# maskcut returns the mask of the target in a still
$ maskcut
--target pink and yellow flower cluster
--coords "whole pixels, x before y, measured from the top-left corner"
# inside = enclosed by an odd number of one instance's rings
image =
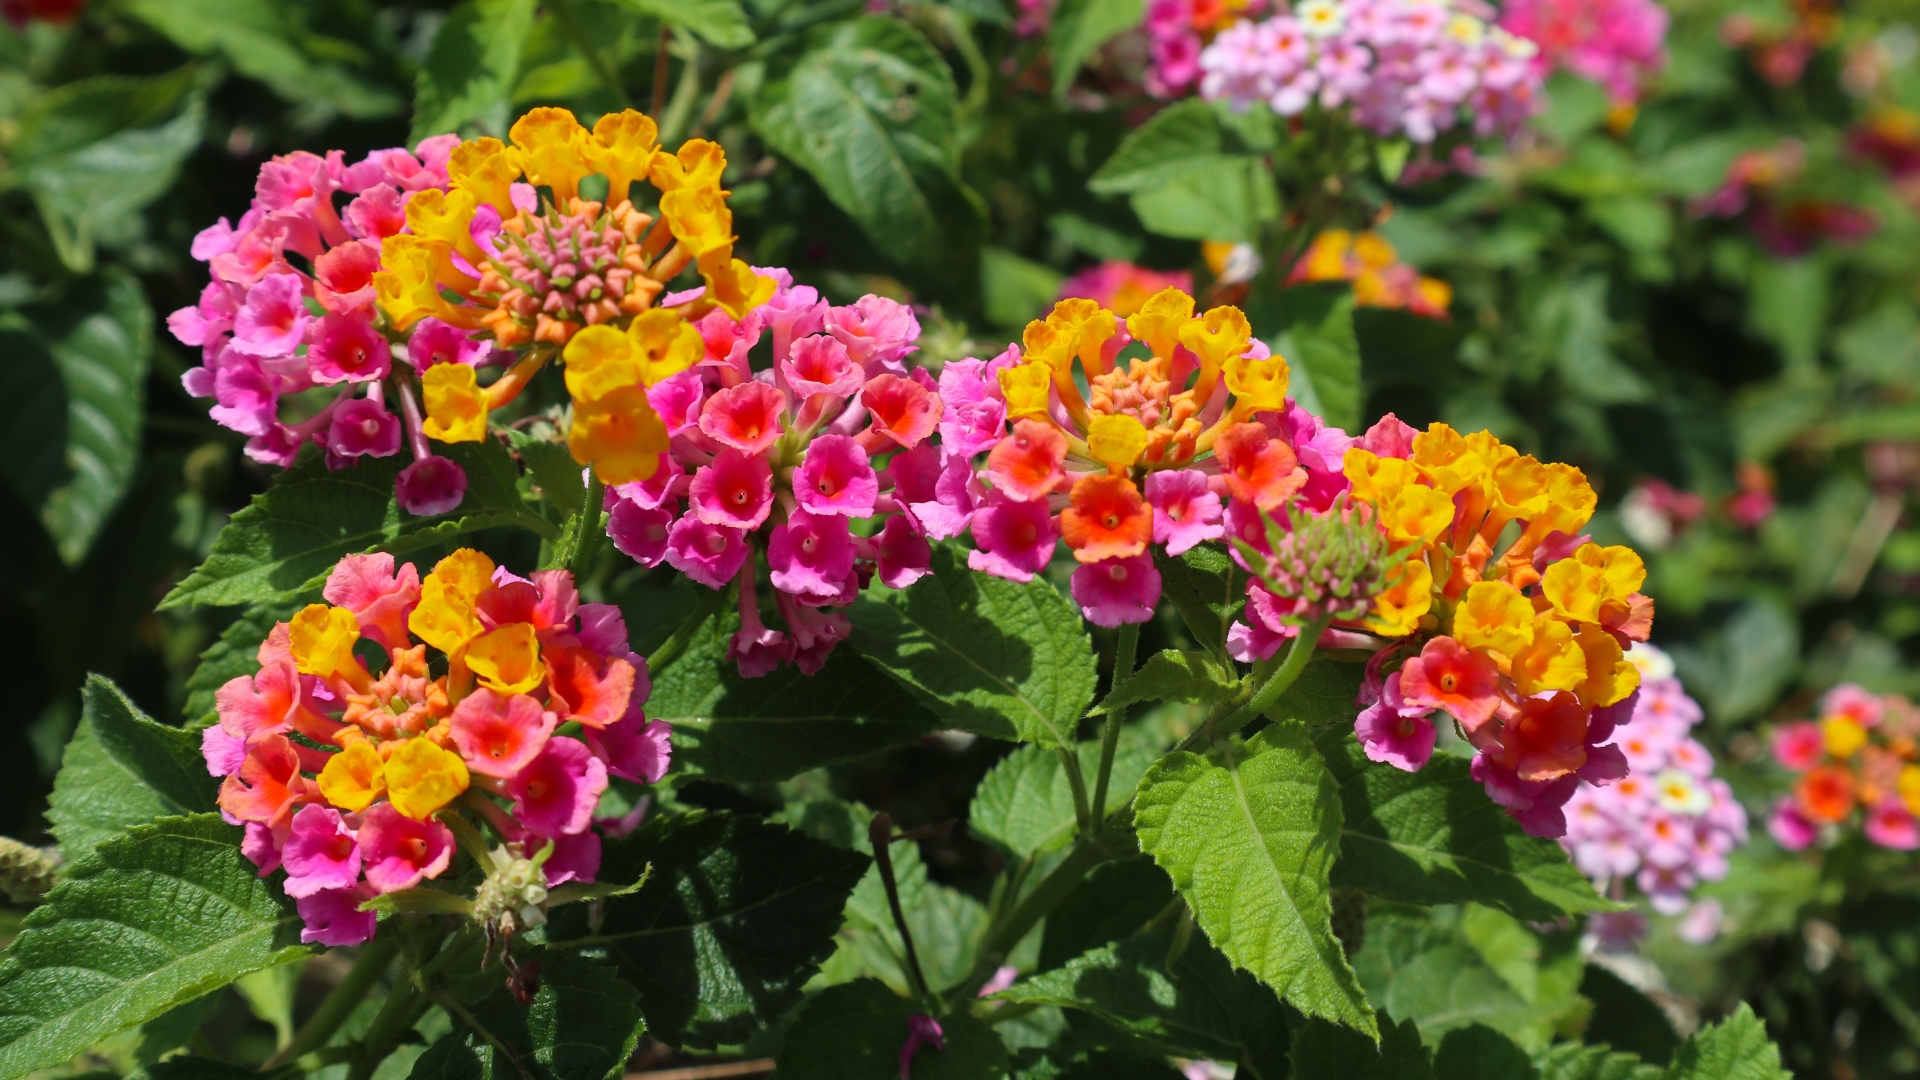
[[[484,826],[498,838],[489,863],[530,862],[545,874],[539,888],[594,880],[600,864],[601,840],[588,826],[610,775],[651,784],[665,774],[670,754],[668,726],[643,715],[650,687],[645,660],[630,651],[622,615],[610,605],[581,603],[569,572],[550,569],[519,578],[471,548],[448,555],[426,576],[385,554],[348,556],[332,571],[320,602],[279,623],[258,650],[259,672],[230,680],[216,693],[219,721],[202,735],[208,771],[223,778],[218,801],[223,816],[246,827],[243,849],[265,875],[279,868],[306,924],[303,940],[332,945],[356,944],[373,936],[376,916],[364,902],[447,874],[459,843],[479,840]]]
[[[1776,762],[1799,775],[1790,794],[1777,799],[1767,824],[1771,834],[1785,849],[1802,850],[1830,831],[1858,820],[1867,839],[1880,847],[1904,851],[1920,849],[1920,710],[1903,695],[1876,695],[1855,684],[1843,684],[1828,692],[1820,702],[1817,719],[1791,722],[1776,728],[1771,745]]]
[[[597,326],[581,332],[566,348],[568,385],[606,378],[631,386],[636,366],[652,413],[660,419],[662,441],[644,478],[608,489],[609,533],[619,549],[647,567],[664,562],[709,589],[737,584],[741,625],[728,654],[748,676],[762,675],[789,661],[813,674],[851,627],[841,609],[875,576],[888,587],[904,588],[930,570],[931,541],[955,536],[965,525],[939,493],[956,484],[932,438],[944,415],[942,397],[932,377],[905,364],[921,332],[911,308],[876,295],[836,307],[775,269],[771,296],[738,315],[717,307],[695,323],[661,324],[680,336],[670,344],[654,344],[648,315],[635,320],[627,333]],[[783,630],[766,625],[758,601],[762,556]],[[766,338],[772,365],[756,370],[748,359]]]
[[[1307,282],[1346,281],[1352,285],[1356,306],[1406,310],[1415,315],[1442,320],[1448,319],[1453,290],[1445,281],[1421,275],[1416,269],[1400,260],[1396,248],[1377,232],[1369,230],[1356,233],[1335,229],[1321,232],[1297,262],[1286,281],[1289,285]]]
[[[1640,679],[1623,650],[1650,635],[1654,603],[1638,591],[1646,576],[1643,562],[1630,548],[1599,546],[1580,533],[1597,504],[1594,492],[1579,469],[1522,455],[1487,432],[1464,435],[1439,422],[1419,434],[1389,414],[1346,452],[1343,465],[1353,498],[1372,507],[1394,548],[1413,552],[1363,621],[1349,628],[1395,641],[1373,657],[1357,729],[1370,757],[1410,770],[1420,768],[1432,752],[1436,734],[1429,716],[1444,711],[1477,751],[1472,774],[1523,827],[1536,835],[1561,836],[1566,828],[1562,808],[1583,779],[1598,786],[1627,775],[1627,760],[1609,740],[1614,723],[1608,710],[1629,699]],[[1248,602],[1248,640],[1261,652],[1285,630],[1268,616],[1280,603],[1256,597]]]

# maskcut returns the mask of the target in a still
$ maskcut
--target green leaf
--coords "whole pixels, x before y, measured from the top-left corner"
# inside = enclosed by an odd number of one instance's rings
[[[360,49],[348,42],[314,33],[298,23],[302,8],[269,0],[129,0],[124,8],[190,54],[222,57],[242,74],[268,85],[282,98],[297,105],[296,114],[322,119],[333,110],[360,119],[391,115],[399,110],[402,100],[392,89],[377,84],[367,71],[320,59],[324,56],[359,58]]]
[[[959,173],[955,88],[948,66],[920,32],[901,19],[864,17],[831,25],[813,37],[786,77],[770,82],[754,102],[753,125],[771,147],[807,171],[836,205],[859,223],[874,244],[904,264],[939,268],[970,241],[980,214]]]
[[[863,596],[853,608],[853,647],[916,694],[942,721],[961,729],[1002,739],[1018,738],[1055,749],[1072,745],[1076,728],[1094,693],[1096,670],[1091,643],[1077,607],[1041,577],[1022,585],[966,569],[964,550],[949,543],[934,549],[931,573],[906,590]]]
[[[1240,681],[1237,674],[1206,653],[1168,649],[1156,653],[1129,678],[1111,691],[1089,715],[1101,715],[1113,709],[1139,701],[1161,702],[1176,701],[1212,703],[1229,699],[1240,690]]]
[[[77,274],[93,270],[95,239],[104,232],[122,230],[126,219],[172,188],[184,158],[199,144],[204,124],[204,101],[192,90],[193,72],[185,70],[153,78],[106,76],[65,84],[34,99],[21,113],[6,183],[26,189],[33,196],[61,261]]]
[[[1262,292],[1268,301],[1249,313],[1272,346],[1274,352],[1288,360],[1292,374],[1290,393],[1300,405],[1329,425],[1354,432],[1361,429],[1363,399],[1360,350],[1353,324],[1354,291],[1344,283],[1325,283]],[[1269,318],[1275,328],[1267,330]]]
[[[1661,1080],[1665,1070],[1643,1062],[1633,1054],[1616,1052],[1604,1045],[1584,1045],[1572,1043],[1557,1043],[1535,1058],[1541,1080]]]
[[[213,809],[220,781],[208,773],[196,734],[154,722],[138,710],[111,681],[93,674],[82,689],[83,717],[66,750],[46,812],[64,861],[77,863],[99,844],[130,827],[165,817],[200,813]]]
[[[1435,1057],[1434,1080],[1538,1080],[1538,1072],[1526,1052],[1500,1032],[1477,1023],[1447,1032]]]
[[[962,982],[970,972],[989,920],[986,908],[979,900],[955,889],[931,881],[916,843],[897,840],[890,848],[899,898],[929,987],[937,994]],[[840,982],[864,975],[876,977],[900,994],[911,994],[912,986],[905,959],[905,952],[877,865],[863,876],[846,905],[847,922],[840,932],[840,945],[822,972],[826,982]]]
[[[1056,299],[1065,275],[1048,265],[1027,259],[1004,249],[990,246],[982,248],[980,255],[980,282],[983,307],[990,324],[1014,332],[1021,330],[1029,320],[1042,317]]]
[[[92,854],[67,869],[64,880],[32,914],[0,963],[0,1075],[18,1076],[68,1060],[98,1040],[140,1024],[247,973],[313,950],[299,944],[300,918],[276,885],[261,879],[239,849],[241,830],[207,814],[140,825],[99,844]]]
[[[1024,1049],[1016,1059],[1012,1074],[1013,1080],[1183,1080],[1184,1075],[1158,1057],[1143,1057],[1118,1051],[1099,1049],[1089,1050],[1068,1046],[1055,1046],[1042,1049]]]
[[[1666,1080],[1787,1080],[1791,1075],[1782,1065],[1778,1048],[1769,1041],[1765,1027],[1748,1004],[1742,1002],[1731,1016],[1688,1037],[1676,1052],[1666,1074]]]
[[[1680,1041],[1664,1011],[1655,1003],[1607,969],[1590,963],[1586,967],[1579,989],[1580,994],[1593,1003],[1593,1010],[1586,1026],[1586,1037],[1593,1041],[1606,1043],[1632,1053],[1649,1062],[1664,1064],[1670,1061]]]
[[[1382,1011],[1381,1016],[1381,1041],[1377,1046],[1354,1030],[1318,1019],[1310,1020],[1293,1032],[1291,1056],[1294,1080],[1432,1080],[1431,1057],[1413,1020],[1396,1023]]]
[[[1064,0],[1054,13],[1048,36],[1048,44],[1052,53],[1053,88],[1056,99],[1064,100],[1080,69],[1093,54],[1112,38],[1139,25],[1145,9],[1144,0]]]
[[[1245,580],[1236,580],[1239,571],[1223,551],[1210,545],[1199,545],[1176,557],[1171,557],[1158,547],[1153,549],[1157,569],[1161,572],[1164,595],[1171,601],[1200,647],[1216,654],[1222,649],[1230,625],[1236,617],[1245,597]]]
[[[307,603],[318,599],[317,594],[308,594],[289,601],[256,604],[245,609],[200,656],[200,661],[185,684],[188,694],[183,711],[186,729],[196,731],[217,722],[216,694],[219,688],[235,677],[251,676],[259,669],[258,650],[278,622],[288,620]]]
[[[516,430],[508,432],[511,447],[527,468],[540,495],[563,519],[578,512],[584,503],[586,490],[583,467],[573,459],[571,451],[565,443],[537,439]]]
[[[529,1005],[519,1005],[503,987],[468,1009],[473,1021],[440,1038],[413,1064],[413,1080],[488,1080],[529,1077],[535,1080],[611,1080],[621,1075],[645,1028],[635,991],[605,962],[552,950],[519,957],[521,965],[538,962],[539,987]]]
[[[1181,239],[1240,241],[1255,241],[1261,224],[1277,219],[1280,209],[1271,171],[1262,159],[1240,156],[1212,156],[1187,161],[1185,170],[1162,186],[1130,195],[1130,203],[1141,224],[1150,232]]]
[[[1556,841],[1528,836],[1470,777],[1467,761],[1438,754],[1418,774],[1369,761],[1351,731],[1326,728],[1316,732],[1315,740],[1340,790],[1344,824],[1332,883],[1386,899],[1425,905],[1472,901],[1498,908],[1522,919],[1549,920],[1563,915],[1616,909],[1598,895]]]
[[[1226,152],[1228,142],[1212,106],[1198,98],[1189,98],[1161,110],[1127,136],[1087,182],[1088,189],[1097,195],[1130,194],[1155,190],[1186,174],[1188,164],[1196,158],[1220,156]]]
[[[512,94],[518,79],[523,47],[534,22],[535,0],[469,0],[450,11],[435,36],[427,56],[416,75],[415,110],[410,145],[432,135],[450,132],[505,136]]]
[[[1531,1004],[1493,968],[1456,927],[1438,920],[1373,912],[1368,919],[1365,945],[1352,960],[1370,1000],[1389,1013],[1416,1022],[1426,1039],[1433,1040],[1454,1029],[1481,1022],[1532,1046],[1545,1046],[1551,1034],[1551,1015]]]
[[[1190,753],[1171,753],[1149,769],[1136,794],[1136,824],[1141,846],[1170,876],[1214,944],[1237,966],[1252,972],[1302,1012],[1347,1024],[1378,1038],[1374,1015],[1332,929],[1328,878],[1341,829],[1341,809],[1336,783],[1299,722],[1276,723],[1239,747],[1223,746],[1217,760]]]
[[[1297,720],[1317,728],[1330,725],[1350,728],[1359,711],[1356,700],[1365,672],[1365,664],[1336,659],[1321,652],[1312,658],[1296,680],[1266,712],[1268,718]]]
[[[921,1008],[871,978],[828,988],[808,1001],[786,1034],[771,1080],[896,1080],[902,1074],[898,1056],[909,1035],[909,1018]],[[963,1007],[939,1018],[946,1049],[922,1046],[911,1061],[913,1080],[994,1080],[1005,1075],[1009,1064],[1006,1050],[991,1027]]]
[[[723,49],[739,49],[753,44],[756,38],[748,23],[745,13],[737,0],[623,0],[626,6],[675,26],[683,27],[710,44]]]
[[[1166,875],[1148,857],[1136,856],[1100,865],[1080,881],[1045,921],[1038,971],[1051,970],[1092,949],[1133,936],[1172,905],[1176,899]]]
[[[1064,847],[1072,839],[1076,825],[1074,801],[1070,782],[1059,752],[1034,746],[1022,746],[996,764],[981,781],[969,810],[969,824],[974,832],[1015,856],[1023,857]],[[1095,808],[1098,818],[1124,802],[1156,754],[1143,748],[1127,746],[1116,753],[1109,788],[1109,808]],[[1100,744],[1092,741],[1079,743],[1077,753],[1085,783],[1090,787],[1097,772]]]
[[[550,935],[556,947],[597,945],[618,965],[621,976],[638,989],[652,1034],[670,1044],[707,1047],[742,1041],[761,1025],[774,1022],[799,999],[801,987],[830,953],[846,899],[868,866],[867,856],[810,839],[802,833],[747,817],[700,812],[656,819],[631,838],[607,847],[601,875],[611,880],[633,880],[649,862],[653,875],[637,893],[607,900],[598,930],[589,933],[572,906]]]
[[[916,742],[937,728],[936,720],[916,699],[869,662],[845,649],[835,651],[819,674],[808,677],[789,664],[759,678],[743,678],[725,655],[734,620],[715,618],[705,623],[680,659],[656,677],[647,715],[673,724],[676,775],[699,775],[729,783],[759,783],[783,780],[814,768],[852,761]]]
[[[161,601],[161,609],[190,605],[232,605],[274,600],[318,586],[343,555],[380,549],[400,553],[436,543],[456,540],[467,531],[518,523],[554,539],[559,531],[522,501],[516,486],[517,466],[503,445],[491,438],[481,442],[444,445],[437,451],[463,467],[469,483],[465,501],[450,514],[420,519],[403,512],[394,497],[393,482],[406,463],[403,455],[365,461],[353,468],[330,472],[321,455],[311,454],[275,478],[271,487],[236,514],[215,539],[209,558]]]
[[[1197,935],[1176,950],[1173,933],[1155,930],[1088,952],[1057,969],[1026,979],[998,996],[1011,1002],[1076,1009],[1088,1012],[1158,1052],[1238,1061],[1244,1074],[1256,1080],[1280,1080],[1288,1075],[1286,1013],[1277,997],[1250,974],[1235,970],[1225,957]]]

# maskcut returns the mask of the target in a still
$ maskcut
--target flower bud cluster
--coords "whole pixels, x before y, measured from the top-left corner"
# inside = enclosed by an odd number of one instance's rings
[[[460,549],[439,562],[426,578],[385,554],[347,556],[328,577],[324,598],[276,626],[258,651],[259,672],[229,680],[216,694],[219,722],[203,732],[202,750],[210,773],[223,778],[218,801],[224,817],[246,826],[242,851],[266,874],[279,869],[306,925],[302,940],[330,945],[358,944],[373,935],[376,920],[365,901],[442,877],[454,862],[457,832],[474,829],[469,812],[513,851],[531,852],[540,880],[490,871],[488,903],[517,915],[521,926],[539,925],[533,888],[595,880],[602,841],[588,826],[610,775],[650,784],[664,776],[670,755],[669,727],[643,715],[650,688],[645,661],[630,651],[622,614],[610,605],[581,603],[568,571],[550,570],[519,578],[472,549]],[[559,734],[562,724],[579,724],[577,735]]]

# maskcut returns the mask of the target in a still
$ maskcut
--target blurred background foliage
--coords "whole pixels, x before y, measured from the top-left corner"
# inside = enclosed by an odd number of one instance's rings
[[[697,134],[723,143],[743,250],[844,302],[874,290],[920,305],[929,360],[996,353],[1080,271],[1110,260],[1193,274],[1201,293],[1242,302],[1329,419],[1358,430],[1389,410],[1417,426],[1439,419],[1584,468],[1602,494],[1596,537],[1647,551],[1662,643],[1709,714],[1708,740],[1759,823],[1779,775],[1764,758],[1766,724],[1805,715],[1819,691],[1846,680],[1880,691],[1920,692],[1920,529],[1911,507],[1920,467],[1920,12],[1904,0],[1676,0],[1667,65],[1633,112],[1567,75],[1521,149],[1415,185],[1397,162],[1368,162],[1334,216],[1304,217],[1285,181],[1291,132],[1189,102],[1167,109],[1140,90],[1139,0],[953,0],[473,0],[453,5],[314,0],[9,0],[0,40],[0,488],[0,630],[14,676],[0,759],[0,832],[33,838],[87,670],[114,677],[146,711],[178,721],[200,656],[236,612],[152,609],[268,477],[179,385],[189,358],[164,330],[164,314],[197,296],[194,232],[245,209],[261,162],[297,148],[364,152],[445,131],[498,134],[527,105],[565,104],[586,118],[630,104],[659,116],[667,145]],[[1596,966],[1548,1013],[1654,1058],[1671,1051],[1674,1027],[1751,1000],[1797,1070],[1808,1076],[1920,1076],[1920,877],[1911,858],[1850,841],[1822,856],[1783,854],[1758,830],[1728,879],[1707,889],[1729,912],[1721,939],[1702,950],[1658,925],[1633,984]],[[1280,266],[1250,275],[1245,254],[1284,251],[1305,220],[1375,229],[1405,263],[1451,287],[1438,318],[1370,305],[1327,319],[1329,289],[1279,291]],[[927,744],[835,772],[833,785],[912,824],[954,817],[995,752]],[[1551,959],[1505,957],[1513,935],[1468,913],[1420,931],[1547,977]],[[928,874],[964,892],[981,846],[951,832],[927,841]],[[685,798],[804,809],[806,794],[702,790]]]

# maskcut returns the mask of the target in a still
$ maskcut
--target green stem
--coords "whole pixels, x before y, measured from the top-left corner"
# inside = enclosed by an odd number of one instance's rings
[[[1102,735],[1101,753],[1092,802],[1093,812],[1096,819],[1104,817],[1111,772],[1127,710],[1124,705],[1109,710]],[[1120,627],[1112,685],[1117,688],[1133,675],[1135,665],[1138,639],[1138,623],[1126,623]]]
[[[550,0],[549,7],[563,32],[605,85],[612,91],[622,108],[630,106],[630,99],[617,71],[596,47],[576,18],[569,0]]]
[[[1024,899],[1018,902],[1004,920],[989,929],[973,971],[950,993],[950,997],[971,996],[1003,961],[1006,956],[1044,916],[1057,907],[1090,871],[1113,856],[1105,847],[1084,837],[1077,840],[1067,857]]]
[[[1302,628],[1290,647],[1284,662],[1273,674],[1257,687],[1249,700],[1217,724],[1205,724],[1184,739],[1177,749],[1181,751],[1190,750],[1208,738],[1223,738],[1237,731],[1265,712],[1291,687],[1316,651],[1317,641],[1331,621],[1330,617],[1323,617]]]
[[[1074,802],[1076,815],[1076,824],[1081,832],[1085,832],[1091,828],[1094,820],[1082,771],[1078,759],[1076,749],[1072,747],[1066,747],[1057,751],[1068,779]]]
[[[390,934],[377,937],[362,948],[351,969],[288,1043],[274,1054],[261,1068],[269,1070],[323,1047],[361,1002],[374,984],[390,966],[399,949],[397,939]]]
[[[396,1048],[404,1035],[414,1025],[431,1002],[410,974],[397,982],[371,1023],[347,1072],[346,1080],[369,1080],[378,1067]]]
[[[692,117],[693,108],[700,90],[698,41],[687,35],[676,35],[684,56],[683,71],[664,114],[659,117],[660,144],[666,146],[678,144]]]
[[[673,634],[647,657],[648,672],[656,679],[661,672],[672,665],[685,651],[705,623],[721,606],[730,594],[730,589],[703,590],[694,608]]]
[[[596,470],[590,469],[579,523],[576,530],[574,550],[568,564],[576,583],[584,581],[598,547],[598,541],[605,534],[601,522],[605,488]]]
[[[901,938],[905,954],[907,972],[919,997],[925,1000],[931,1000],[929,988],[920,963],[914,941],[902,905],[889,849],[893,840],[893,823],[890,815],[883,812],[875,816],[870,823],[869,832],[870,845],[888,900],[891,914]]]

